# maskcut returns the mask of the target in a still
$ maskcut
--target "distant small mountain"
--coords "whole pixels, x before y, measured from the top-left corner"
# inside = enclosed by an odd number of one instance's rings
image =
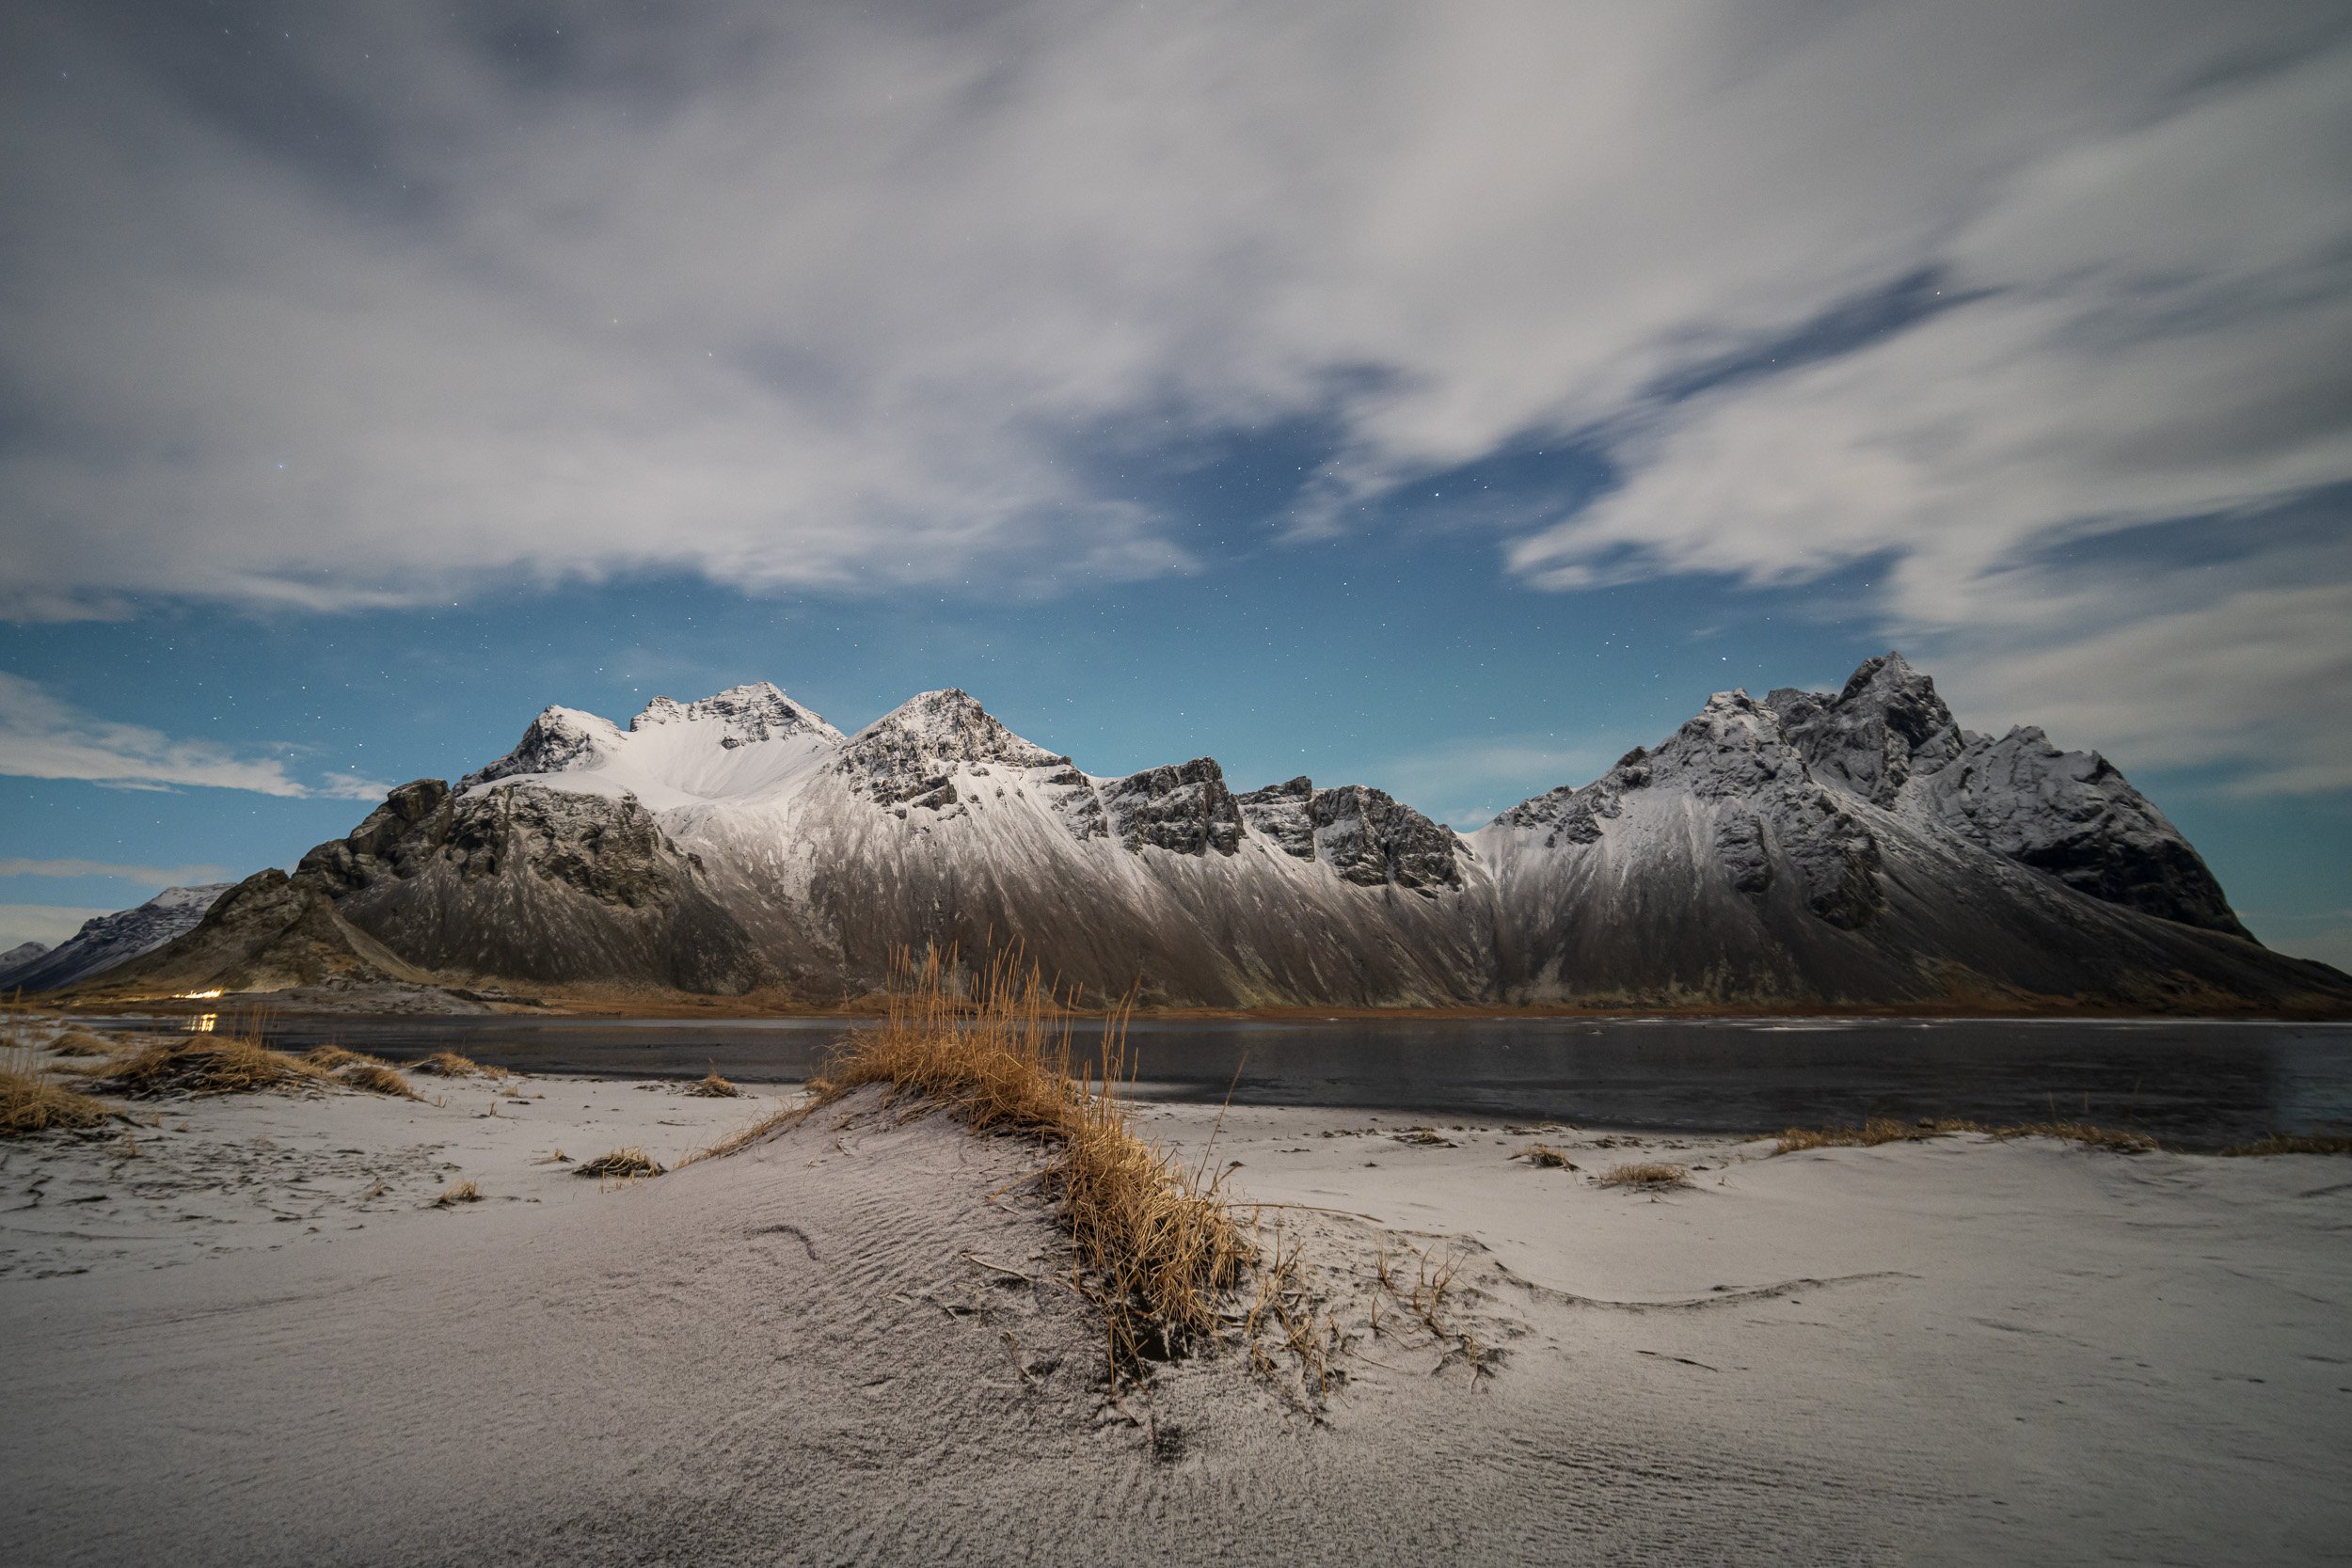
[[[0,984],[28,991],[56,990],[94,978],[160,946],[198,926],[212,904],[231,883],[167,888],[143,905],[87,921],[73,936],[51,949],[37,952],[24,964],[0,969]]]
[[[35,941],[28,941],[0,953],[0,985],[6,985],[12,972],[30,966],[32,960],[50,951],[49,944]]]
[[[1634,749],[1596,781],[1534,796],[1463,835],[1371,786],[1299,778],[1236,793],[1212,757],[1104,777],[1013,733],[962,690],[926,691],[850,736],[766,682],[683,704],[660,697],[627,725],[556,706],[533,719],[515,750],[451,785],[422,779],[395,791],[350,834],[236,889],[198,928],[103,977],[98,990],[447,985],[835,1001],[879,987],[898,948],[953,944],[970,958],[1016,942],[1066,983],[1158,1005],[2107,1007],[2170,1011],[2352,1010],[2352,976],[2267,951],[2248,935],[2195,847],[2110,763],[2019,727],[1996,738],[1962,730],[1928,678],[1892,653],[1865,662],[1838,692],[1723,692],[1657,746]]]

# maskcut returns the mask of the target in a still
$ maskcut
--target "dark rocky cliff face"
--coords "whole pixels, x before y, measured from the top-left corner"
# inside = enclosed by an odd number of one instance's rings
[[[1239,796],[1236,800],[1248,827],[1297,859],[1325,862],[1343,880],[1365,887],[1394,886],[1421,893],[1463,886],[1459,857],[1468,853],[1456,834],[1375,788],[1350,784],[1317,791],[1308,777],[1302,776]]]
[[[439,780],[421,780],[397,789],[346,839],[319,846],[303,858],[298,871],[325,887],[346,918],[423,968],[531,980],[668,986],[690,991],[736,993],[756,983],[760,968],[742,927],[710,896],[701,864],[676,848],[656,820],[636,802],[514,784],[457,797]]]
[[[1103,807],[1120,842],[1131,850],[1152,847],[1185,855],[1235,854],[1245,831],[1242,814],[1215,759],[1200,758],[1184,764],[1160,767],[1104,784],[1099,790]]]
[[[2232,911],[2217,879],[2180,832],[2110,764],[2095,752],[2061,752],[2036,728],[2017,728],[1998,739],[1962,731],[1927,676],[1892,653],[1865,662],[1836,696],[1782,689],[1767,699],[1817,777],[1879,807],[1901,809],[2098,899],[2161,918],[2252,940]]]

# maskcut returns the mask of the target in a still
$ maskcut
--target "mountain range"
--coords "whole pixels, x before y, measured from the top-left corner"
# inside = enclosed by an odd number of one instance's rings
[[[927,691],[849,736],[770,683],[746,684],[689,704],[658,697],[626,725],[562,706],[540,712],[513,751],[457,780],[399,786],[347,836],[224,891],[194,928],[82,984],[92,997],[258,990],[325,1000],[726,997],[774,1006],[834,1004],[876,990],[898,949],[951,944],[972,961],[1011,942],[1096,999],[1133,992],[1146,1006],[2030,1008],[2067,1006],[2186,1012],[2352,1009],[2352,977],[2265,949],[2243,927],[2204,861],[2163,814],[2097,753],[2061,751],[2035,727],[1994,736],[1963,730],[1926,676],[1893,653],[1866,661],[1839,691],[1722,692],[1657,746],[1635,748],[1596,781],[1522,800],[1473,832],[1458,833],[1375,788],[1295,778],[1236,793],[1211,757],[1104,777],[1011,732],[961,690]]]

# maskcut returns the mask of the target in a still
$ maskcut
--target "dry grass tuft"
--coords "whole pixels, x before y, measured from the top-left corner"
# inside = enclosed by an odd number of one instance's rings
[[[759,1116],[749,1124],[725,1134],[708,1147],[690,1153],[679,1161],[679,1168],[704,1160],[735,1154],[800,1119],[813,1107],[804,1101],[797,1104],[787,1102]]]
[[[743,1092],[739,1086],[717,1073],[714,1067],[704,1079],[697,1081],[684,1091],[689,1095],[712,1098],[739,1098]]]
[[[934,951],[918,967],[900,956],[882,1025],[852,1035],[811,1087],[810,1110],[870,1084],[928,1097],[977,1131],[1030,1136],[1057,1149],[1044,1180],[1056,1194],[1075,1251],[1073,1283],[1103,1313],[1113,1380],[1137,1372],[1144,1361],[1175,1357],[1213,1340],[1220,1327],[1219,1304],[1259,1259],[1207,1175],[1208,1151],[1189,1169],[1136,1135],[1115,1090],[1127,1070],[1120,1022],[1106,1030],[1102,1057],[1073,1073],[1069,1010],[1035,969],[1004,956],[990,966],[972,998],[955,994],[944,957]]]
[[[2072,1141],[2088,1148],[2103,1148],[2124,1155],[2154,1151],[2161,1148],[2156,1139],[2145,1132],[2105,1127],[2086,1122],[2054,1120],[1992,1129],[1991,1135],[2001,1140],[2041,1136]]]
[[[1581,1169],[1570,1161],[1566,1152],[1551,1146],[1539,1142],[1526,1146],[1508,1157],[1514,1160],[1525,1160],[1539,1167],[1565,1169],[1572,1172]]]
[[[95,1098],[49,1080],[34,1052],[23,1047],[11,1047],[0,1053],[0,1136],[17,1136],[56,1129],[87,1128],[99,1125],[115,1113]]]
[[[1597,1179],[1600,1185],[1628,1187],[1642,1190],[1658,1190],[1691,1185],[1688,1169],[1681,1165],[1658,1162],[1617,1164]]]
[[[487,1068],[453,1052],[444,1050],[405,1065],[409,1070],[428,1075],[453,1078],[479,1076],[504,1076],[496,1069]]]
[[[381,1059],[350,1051],[335,1044],[326,1044],[316,1047],[305,1053],[303,1059],[310,1065],[330,1072],[356,1063],[376,1063]]]
[[[461,1204],[482,1201],[484,1197],[475,1180],[468,1180],[454,1184],[444,1191],[435,1199],[431,1207],[437,1208],[451,1208]]]
[[[2295,1154],[2316,1155],[2352,1155],[2352,1137],[2335,1136],[2274,1134],[2251,1143],[2221,1150],[2224,1157],[2265,1157]]]
[[[210,1096],[271,1090],[298,1091],[322,1087],[332,1080],[326,1070],[301,1058],[264,1046],[257,1022],[232,1033],[193,1035],[176,1042],[160,1042],[109,1064],[103,1085],[130,1098],[153,1098],[176,1094]]]
[[[87,1030],[72,1029],[48,1043],[46,1049],[55,1055],[76,1058],[104,1058],[114,1056],[121,1049],[119,1045]]]
[[[1881,1117],[1868,1119],[1859,1128],[1845,1126],[1813,1129],[1788,1128],[1780,1134],[1773,1150],[1775,1155],[1828,1147],[1875,1147],[1893,1142],[1921,1141],[1958,1132],[1987,1131],[1980,1124],[1960,1120],[1923,1118],[1909,1122]]]
[[[404,1077],[388,1064],[363,1060],[347,1065],[336,1073],[337,1081],[360,1091],[397,1098],[417,1099],[415,1091]]]
[[[618,1149],[578,1164],[572,1173],[578,1177],[631,1179],[642,1177],[658,1177],[665,1174],[665,1168],[640,1148],[630,1147]]]

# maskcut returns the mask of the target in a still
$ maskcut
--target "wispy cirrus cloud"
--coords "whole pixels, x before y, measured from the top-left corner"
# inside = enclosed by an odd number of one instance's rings
[[[2119,572],[2094,626],[2025,565],[2064,542],[2209,514],[2230,530],[2352,477],[2352,210],[2344,203],[2352,12],[2316,0],[2025,0],[1821,6],[1810,0],[1460,0],[1112,8],[1038,0],[939,8],[691,0],[639,18],[619,8],[215,5],[33,0],[0,21],[0,329],[11,350],[0,378],[0,606],[24,619],[112,613],[145,594],[330,610],[425,603],[484,585],[681,569],[742,588],[887,594],[973,579],[1036,590],[1192,570],[1200,536],[1089,451],[1117,430],[1183,439],[1311,420],[1330,434],[1287,519],[1299,535],[1353,527],[1359,505],[1539,436],[1605,451],[1621,483],[1565,515],[1497,504],[1507,574],[1553,589],[1685,573],[1799,585],[1863,561],[1887,564],[1854,607],[1966,682],[2020,644],[2049,655],[2137,615],[2200,639],[2176,599],[2197,582],[2156,561]],[[1902,322],[1782,357],[1773,346],[1919,277],[1926,295]],[[2258,689],[2209,683],[2191,729],[2243,763],[2292,733],[2232,728]],[[295,789],[264,762],[124,744],[162,767],[114,783],[256,768],[239,787]],[[2305,729],[2344,705],[2333,686],[2299,709]]]
[[[79,859],[35,859],[0,857],[0,878],[18,877],[71,878],[102,877],[158,887],[176,885],[198,885],[221,879],[231,874],[228,867],[211,863],[167,867],[131,864]]]
[[[200,787],[243,790],[283,798],[370,799],[384,794],[387,785],[345,774],[324,773],[312,784],[293,777],[282,758],[252,755],[211,742],[172,736],[149,727],[100,720],[57,700],[31,681],[0,671],[0,774],[53,780],[75,780],[133,788]]]

